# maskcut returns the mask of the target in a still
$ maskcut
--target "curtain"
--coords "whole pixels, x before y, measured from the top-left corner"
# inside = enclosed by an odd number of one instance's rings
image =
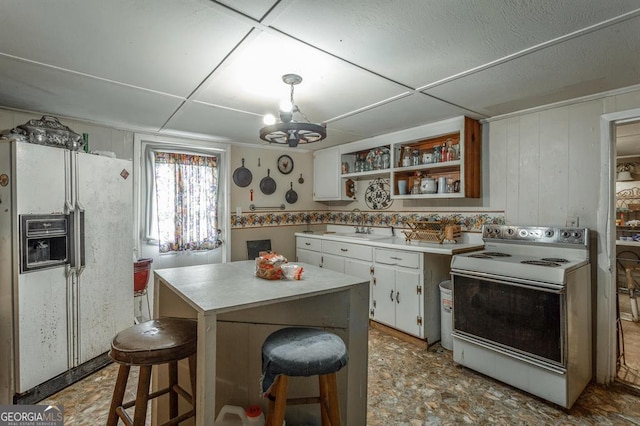
[[[217,227],[218,220],[217,213],[218,175],[217,158],[212,156],[194,155],[164,152],[155,152],[155,180],[159,249],[160,253],[175,252],[187,250],[210,250],[216,248],[218,232]]]

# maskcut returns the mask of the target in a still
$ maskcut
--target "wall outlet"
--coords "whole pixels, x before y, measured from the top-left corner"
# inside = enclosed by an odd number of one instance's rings
[[[567,227],[578,227],[579,225],[579,217],[575,216],[576,217],[567,217],[566,224]]]

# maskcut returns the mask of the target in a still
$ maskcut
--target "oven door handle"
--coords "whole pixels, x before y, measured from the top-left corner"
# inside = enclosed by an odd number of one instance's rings
[[[508,281],[501,277],[495,276],[491,274],[479,272],[474,272],[473,274],[465,273],[454,269],[450,271],[452,276],[457,276],[488,281],[506,285],[514,286],[527,289],[546,292],[554,294],[564,294],[566,290],[565,286],[533,281],[509,277]]]

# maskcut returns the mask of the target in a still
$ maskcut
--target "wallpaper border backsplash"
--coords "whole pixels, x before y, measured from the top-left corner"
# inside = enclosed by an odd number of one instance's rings
[[[504,212],[413,212],[409,211],[395,212],[364,211],[356,213],[349,211],[293,211],[289,212],[250,212],[239,215],[231,214],[231,225],[232,229],[272,226],[305,225],[343,225],[384,227],[393,226],[401,228],[406,227],[407,220],[448,220],[460,225],[463,231],[472,232],[479,232],[484,224],[506,224]]]

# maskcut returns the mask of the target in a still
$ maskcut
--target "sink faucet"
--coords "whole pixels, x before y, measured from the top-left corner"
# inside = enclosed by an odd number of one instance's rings
[[[355,214],[359,215],[357,217],[357,224],[355,227],[355,232],[358,234],[363,233],[361,234],[368,233],[364,226],[364,217],[360,209],[356,208],[355,208],[351,211],[355,216]],[[359,224],[360,226],[357,225]]]

